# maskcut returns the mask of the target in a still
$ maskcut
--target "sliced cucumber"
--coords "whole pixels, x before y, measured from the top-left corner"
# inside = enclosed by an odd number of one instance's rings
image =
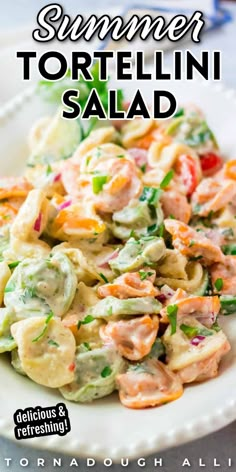
[[[36,148],[30,156],[28,160],[28,165],[46,164],[68,158],[72,155],[76,148],[82,140],[82,129],[79,120],[67,120],[61,117],[61,109],[59,109],[57,113],[53,118],[38,144]]]
[[[221,297],[220,295],[221,311],[223,315],[227,315],[236,314],[236,296],[230,295],[222,295]]]
[[[207,291],[209,283],[209,275],[207,271],[208,270],[204,270],[200,285],[199,286],[194,292],[194,295],[203,296],[207,293]]]

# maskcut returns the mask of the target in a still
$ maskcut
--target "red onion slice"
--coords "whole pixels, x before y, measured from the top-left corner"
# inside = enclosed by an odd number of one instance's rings
[[[73,203],[71,202],[73,201],[69,200],[65,202],[64,202],[60,205],[58,206],[58,210],[60,211],[68,207]]]
[[[103,263],[99,264],[99,266],[98,267],[106,269],[106,268],[108,269],[110,268],[109,263],[110,260],[114,259],[118,256],[119,252],[119,251],[118,247],[112,254],[111,252],[111,255],[107,257],[107,258]]]
[[[34,224],[34,227],[33,227],[35,231],[40,232],[41,226],[42,217],[42,213],[40,212]]]
[[[192,340],[191,338],[191,344],[195,346],[198,346],[205,338],[205,336],[199,335],[195,336]]]

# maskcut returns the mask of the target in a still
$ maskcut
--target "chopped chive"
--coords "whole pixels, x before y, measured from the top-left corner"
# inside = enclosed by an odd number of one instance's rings
[[[163,238],[164,234],[165,227],[163,223],[159,226],[158,231],[158,236]]]
[[[109,283],[108,279],[106,277],[103,273],[99,273],[100,277],[104,280],[105,283]]]
[[[172,170],[170,170],[163,179],[160,184],[160,188],[163,189],[167,187],[172,179],[174,175],[174,171]]]
[[[140,166],[141,171],[144,173],[146,172],[146,170],[147,164],[144,164]]]
[[[39,335],[40,336],[38,336],[32,340],[32,342],[36,342],[40,340],[44,335],[47,329],[49,323],[51,319],[54,315],[52,311],[48,314],[48,315],[45,321],[45,325],[42,331]]]
[[[79,329],[81,325],[85,325],[90,323],[90,322],[94,321],[94,317],[91,315],[87,315],[84,319],[79,321],[77,325],[78,330]]]
[[[194,246],[195,242],[194,240],[191,240],[189,244],[189,248],[192,248],[190,247]]]

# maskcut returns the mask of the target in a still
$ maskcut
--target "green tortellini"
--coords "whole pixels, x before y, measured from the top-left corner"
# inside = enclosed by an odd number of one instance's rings
[[[9,247],[10,241],[10,235],[9,226],[7,225],[5,226],[3,226],[0,231],[0,258],[2,259],[5,249],[6,251]]]
[[[151,206],[147,199],[143,201],[133,199],[129,204],[121,210],[114,213],[112,218],[113,222],[111,225],[111,230],[115,237],[123,240],[127,240],[130,236],[130,234],[134,233],[136,237],[140,237],[145,236],[151,234],[156,234],[159,228],[163,221],[163,213],[160,205],[158,202]]]
[[[118,257],[108,262],[113,271],[119,274],[122,273],[127,272],[138,269],[146,265],[150,265],[158,261],[164,256],[166,249],[165,243],[163,239],[158,237],[152,236],[148,236],[140,239],[141,240],[135,240],[132,236],[126,243],[123,249],[119,252]]]
[[[68,310],[74,298],[77,286],[77,278],[72,264],[66,255],[58,252],[48,259],[26,259],[18,265],[8,282],[5,289],[4,302],[7,307],[15,308],[18,319],[34,316],[45,315],[52,311],[55,316],[63,316]]]
[[[67,400],[78,402],[91,402],[91,401],[111,394],[116,388],[116,384],[115,380],[117,375],[124,372],[126,368],[126,363],[113,347],[104,346],[104,347],[81,353],[77,353],[75,361],[76,366],[75,373],[75,379],[72,383],[62,387],[60,391]]]
[[[18,351],[18,349],[14,349],[11,353],[11,363],[16,372],[21,375],[26,376],[26,374],[23,369],[22,366],[19,356]]]
[[[14,311],[10,309],[6,308],[0,308],[0,353],[11,351],[16,348],[16,343],[12,336],[11,337],[10,328],[11,324],[14,323],[16,317]]]
[[[88,312],[95,318],[107,318],[111,319],[118,316],[122,316],[146,314],[156,314],[160,313],[162,306],[160,302],[154,298],[150,297],[144,297],[124,299],[119,299],[112,296],[108,296],[100,301],[93,307]]]

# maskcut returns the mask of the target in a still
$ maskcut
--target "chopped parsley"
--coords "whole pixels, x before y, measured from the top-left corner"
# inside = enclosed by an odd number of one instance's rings
[[[176,332],[177,322],[177,318],[178,306],[174,304],[172,305],[167,306],[167,315],[169,319],[171,327],[171,335],[175,334]]]
[[[141,281],[145,280],[146,278],[154,274],[152,273],[154,272],[147,272],[140,270],[139,273]]]
[[[44,335],[48,327],[48,325],[50,321],[54,315],[52,311],[48,314],[48,315],[46,319],[45,318],[45,323],[44,327],[42,331],[37,337],[32,340],[32,342],[36,342],[40,340]]]
[[[144,173],[146,172],[147,164],[144,164],[140,166],[141,171]]]
[[[111,367],[107,365],[108,366],[105,366],[101,373],[101,377],[105,378],[111,375],[112,371]]]

